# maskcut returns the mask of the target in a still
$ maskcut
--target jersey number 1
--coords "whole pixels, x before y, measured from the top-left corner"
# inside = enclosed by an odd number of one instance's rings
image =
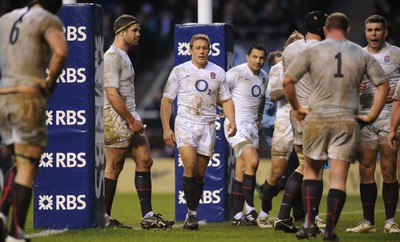
[[[341,52],[339,52],[336,56],[335,54],[335,59],[337,59],[337,73],[335,73],[334,77],[338,78],[342,78],[345,76],[342,73],[342,63]]]

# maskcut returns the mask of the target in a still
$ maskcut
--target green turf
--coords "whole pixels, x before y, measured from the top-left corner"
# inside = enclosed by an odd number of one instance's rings
[[[68,231],[61,234],[42,237],[36,237],[31,240],[36,241],[56,241],[58,242],[101,241],[178,241],[190,242],[191,241],[297,241],[293,234],[288,234],[281,232],[276,232],[272,229],[262,229],[258,227],[244,227],[232,226],[229,222],[206,224],[200,226],[200,231],[187,231],[182,229],[182,222],[177,222],[172,229],[162,230],[155,229],[151,230],[144,230],[140,229],[140,221],[141,217],[139,203],[136,194],[117,194],[114,203],[114,208],[111,214],[123,223],[133,225],[136,229],[132,230],[120,229],[96,229],[74,230]],[[378,197],[376,209],[376,223],[378,227],[378,233],[374,234],[349,234],[344,232],[347,227],[354,226],[362,219],[360,197],[348,197],[338,224],[337,232],[342,241],[400,241],[400,234],[387,234],[383,233],[383,225],[385,217],[384,212],[382,198]],[[174,218],[174,194],[168,195],[153,194],[153,208],[155,212],[162,213],[165,218],[170,219]],[[28,234],[37,234],[43,230],[32,230],[32,215],[28,219],[26,229]],[[274,205],[271,214],[272,217],[276,216],[278,212],[281,196],[274,198]],[[324,198],[321,203],[321,216],[325,221],[326,203],[326,199]],[[256,208],[260,208],[260,200],[255,198]],[[320,235],[317,240],[322,240]]]

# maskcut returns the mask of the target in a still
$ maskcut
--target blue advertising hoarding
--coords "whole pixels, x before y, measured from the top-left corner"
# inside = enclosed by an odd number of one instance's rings
[[[102,31],[103,15],[102,6],[94,4],[62,5],[59,15],[64,24],[65,37],[68,43],[69,53],[67,65],[57,81],[57,87],[48,105],[46,122],[49,130],[49,145],[43,153],[39,165],[39,174],[35,181],[34,188],[34,228],[44,228],[59,229],[66,228],[75,229],[100,226],[104,226],[104,169],[105,165],[104,152],[103,123],[103,50],[104,40]]]

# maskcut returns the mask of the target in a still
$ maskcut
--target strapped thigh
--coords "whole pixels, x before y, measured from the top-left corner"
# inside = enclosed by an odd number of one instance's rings
[[[13,156],[11,157],[14,157],[14,162],[17,162],[17,157],[21,158],[23,159],[18,161],[23,162],[24,162],[28,161],[32,163],[33,164],[38,163],[38,162],[40,159],[27,156],[20,154],[15,153],[11,155]]]

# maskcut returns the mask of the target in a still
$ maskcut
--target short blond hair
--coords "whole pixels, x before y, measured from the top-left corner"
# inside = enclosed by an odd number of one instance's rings
[[[283,48],[285,48],[292,43],[298,40],[303,39],[304,39],[304,35],[299,32],[296,30],[294,30],[288,38]]]
[[[202,40],[207,41],[209,46],[210,46],[211,42],[210,44],[210,40],[208,36],[204,34],[196,34],[194,35],[193,35],[190,41],[190,49],[194,48],[193,47],[194,42],[198,40]]]

